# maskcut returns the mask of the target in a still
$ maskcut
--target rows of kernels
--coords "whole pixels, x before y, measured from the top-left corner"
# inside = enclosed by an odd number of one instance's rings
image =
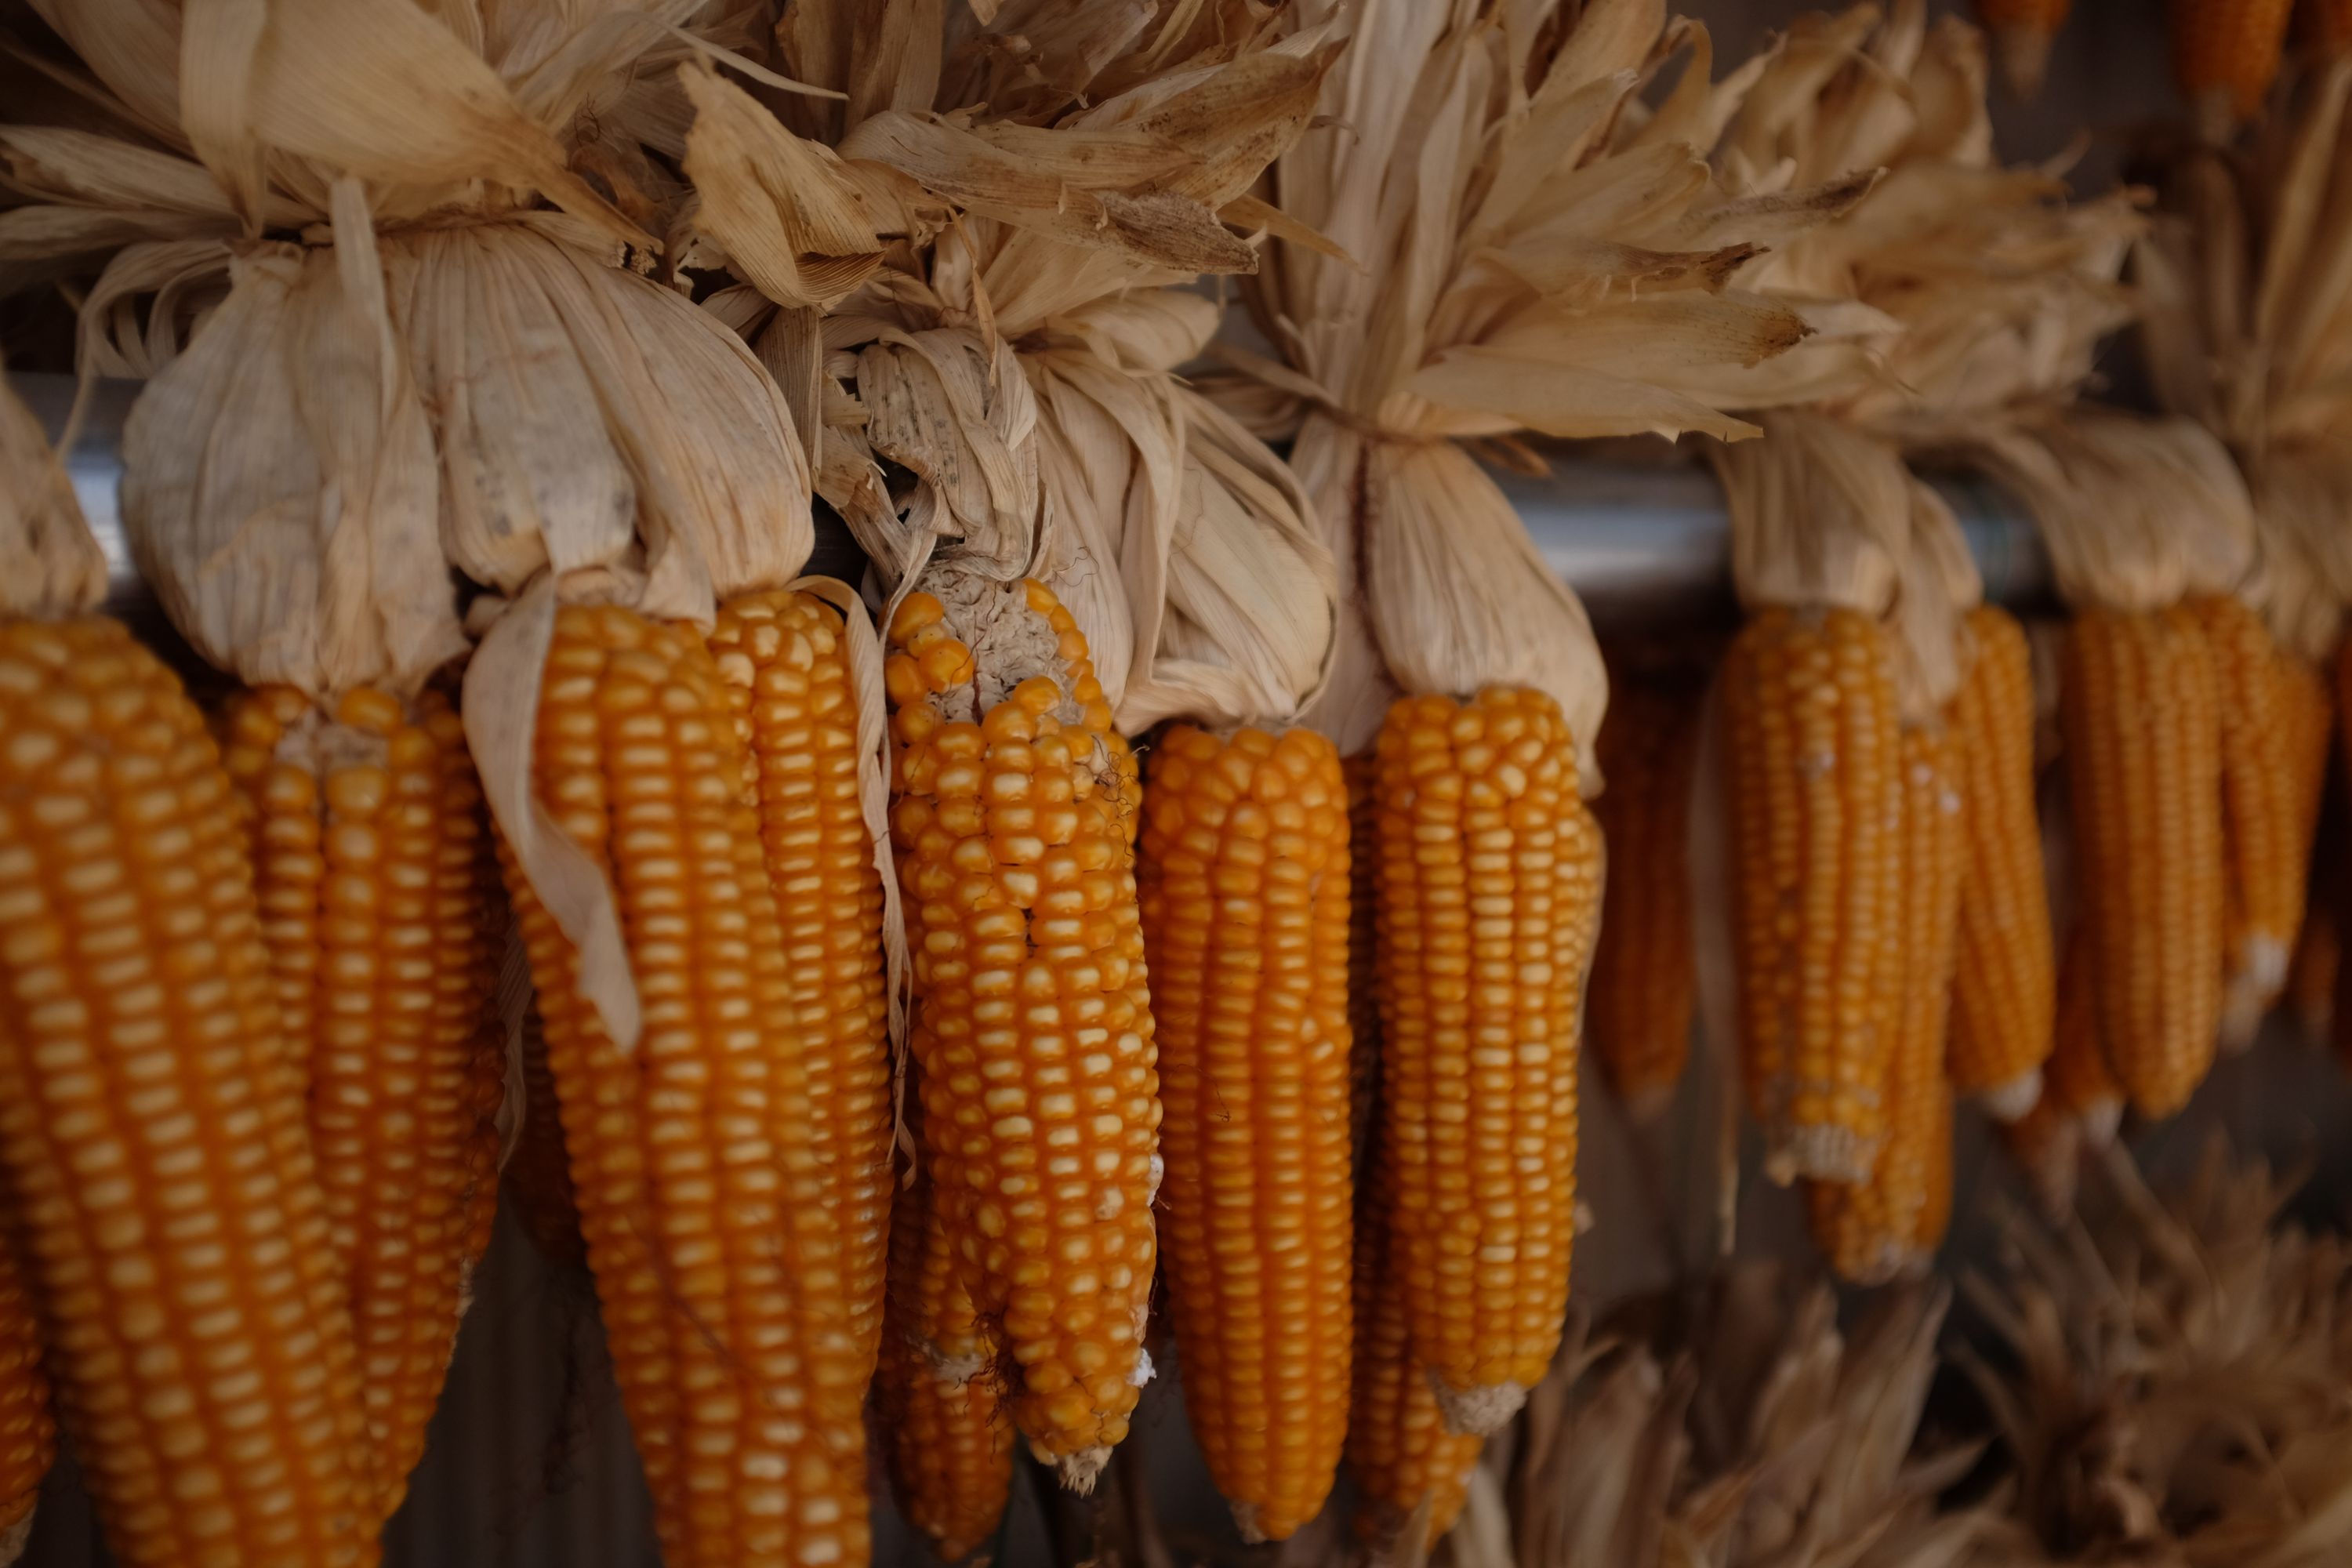
[[[1966,620],[1976,657],[1950,706],[1949,721],[1958,745],[1966,846],[1948,1061],[1954,1091],[1964,1096],[1985,1095],[1990,1110],[2015,1113],[2031,1105],[2034,1080],[2050,1052],[2054,1009],[2055,963],[2036,804],[2033,763],[2033,705],[2029,647],[2021,626],[2003,610],[1987,605],[1972,610]]]
[[[895,1497],[901,1515],[924,1533],[941,1562],[961,1562],[994,1535],[1009,1499],[1014,1443],[992,1345],[958,1276],[953,1244],[930,1178],[920,1174],[894,1205],[887,1293],[877,1375],[879,1426],[887,1439]]]
[[[1349,876],[1347,794],[1331,742],[1311,731],[1242,730],[1226,742],[1186,725],[1160,737],[1146,789],[1139,880],[1161,1070],[1162,1136],[1161,1240],[1190,1419],[1213,1478],[1251,1534],[1282,1540],[1320,1510],[1339,1461],[1348,1416],[1352,1208],[1348,1002]]]
[[[2169,0],[2171,48],[2175,78],[2184,98],[2202,113],[2214,106],[2240,121],[2256,113],[2276,76],[2294,0]]]
[[[1377,1095],[1380,1045],[1376,976],[1377,951],[1377,885],[1375,760],[1369,752],[1344,760],[1342,765],[1349,803],[1350,913],[1348,960],[1348,998],[1350,1036],[1351,1145],[1360,1172],[1368,1161]]]
[[[1011,1403],[1017,1425],[1044,1456],[1089,1464],[1125,1436],[1143,1375],[1141,1334],[1155,1260],[1151,1205],[1160,1106],[1129,839],[1136,807],[1132,762],[1114,742],[1081,636],[1039,584],[1020,584],[1028,609],[1054,624],[1069,686],[1041,674],[1021,681],[976,722],[943,720],[929,699],[971,679],[971,651],[947,632],[937,598],[910,594],[893,620],[886,674],[897,743],[892,830],[908,914],[917,1009],[913,1036],[929,1146],[968,1289],[1019,1371]],[[1075,703],[1078,722],[1056,717]]]
[[[437,807],[441,838],[434,873],[435,922],[439,950],[467,956],[438,967],[435,985],[436,1038],[456,1041],[463,1029],[470,1036],[466,1048],[439,1058],[428,1105],[438,1133],[435,1169],[459,1170],[457,1261],[460,1311],[469,1299],[471,1273],[487,1253],[497,1216],[499,1162],[504,1144],[498,1124],[507,1091],[509,1026],[498,1005],[499,983],[512,937],[512,920],[485,800],[457,710],[439,691],[426,691],[416,703],[416,722],[433,740],[443,774]]]
[[[2187,611],[2156,613],[2081,610],[2068,627],[2062,653],[2062,706],[2084,920],[2087,922],[2100,1036],[2110,1066],[2137,1110],[2152,1118],[2170,1115],[2183,1105],[2210,1067],[2221,1016],[2223,929],[2221,723],[2216,677],[2203,638]]]
[[[1415,1354],[1456,1398],[1450,1420],[1493,1420],[1540,1378],[1559,1342],[1567,1297],[1575,1213],[1576,1061],[1581,994],[1600,914],[1602,855],[1599,829],[1579,797],[1575,748],[1555,701],[1534,691],[1491,687],[1465,703],[1442,697],[1406,698],[1391,707],[1378,739],[1380,994],[1382,1033],[1382,1148],[1396,1184],[1389,1229]]]
[[[55,1426],[47,1379],[42,1365],[37,1318],[16,1258],[14,1240],[0,1230],[0,1561],[9,1557],[12,1534],[20,1541],[37,1502],[40,1487],[55,1454]]]
[[[242,694],[226,705],[222,717],[222,761],[236,788],[237,804],[249,830],[261,927],[291,1067],[301,1092],[307,1094],[322,947],[320,926],[323,888],[327,878],[323,817],[317,774],[308,766],[280,757],[279,748],[295,727],[311,715],[311,699],[289,686],[274,686]]]
[[[1927,1262],[1919,1239],[1930,1228],[1939,1240],[1942,1224],[1925,1225],[1936,1184],[1948,1185],[1948,1172],[1936,1169],[1949,1161],[1951,1099],[1945,1066],[1958,896],[1964,857],[1958,753],[1953,734],[1940,724],[1906,727],[1901,739],[1900,914],[1897,937],[1895,1041],[1885,1077],[1886,1131],[1868,1178],[1858,1184],[1812,1183],[1808,1197],[1815,1241],[1839,1274],[1853,1281],[1876,1284]]]
[[[1593,964],[1587,1033],[1612,1089],[1641,1117],[1654,1116],[1672,1095],[1686,1063],[1696,1008],[1695,930],[1687,853],[1689,810],[1701,713],[1696,692],[1635,679],[1617,686],[1599,738],[1599,760],[1605,788],[1592,808],[1617,864],[1639,871],[1616,879],[1610,891]]]
[[[854,1434],[839,1431],[838,1368],[857,1359],[845,1325],[839,1252],[814,1160],[811,1106],[797,1059],[766,1021],[782,988],[780,940],[742,789],[745,765],[721,683],[698,635],[614,606],[561,609],[541,688],[534,777],[541,805],[611,879],[642,1006],[642,1030],[633,1054],[618,1050],[577,986],[577,953],[510,862],[509,884],[530,957],[583,1234],[624,1400],[652,1490],[666,1554],[676,1564],[856,1563],[868,1553],[862,1472]]]
[[[882,889],[859,790],[858,715],[840,613],[805,593],[770,593],[740,598],[722,608],[709,640],[749,755],[766,870],[782,931],[791,996],[782,1018],[805,1062],[821,1142],[820,1162],[843,1237],[852,1331],[870,1361],[880,1329],[891,1191],[892,1100],[882,942]]]
[[[247,837],[211,735],[175,679],[118,624],[89,620],[0,626],[0,1152],[62,1415],[118,1560],[131,1565],[363,1564],[376,1561],[375,1527],[351,1331],[259,929]]]
[[[2111,1070],[2102,1041],[2091,939],[2087,927],[2080,921],[2071,932],[2058,983],[2053,1051],[2045,1071],[2042,1100],[2063,1114],[2099,1134],[2094,1142],[2103,1142],[2120,1118],[2125,1092]]]
[[[1744,1072],[1751,1110],[1764,1129],[1770,1174],[1852,1182],[1866,1174],[1885,1125],[1882,1089],[1893,1030],[1883,1012],[1884,973],[1899,912],[1895,832],[1899,813],[1896,700],[1884,633],[1859,612],[1767,609],[1752,616],[1732,646],[1721,671]]]

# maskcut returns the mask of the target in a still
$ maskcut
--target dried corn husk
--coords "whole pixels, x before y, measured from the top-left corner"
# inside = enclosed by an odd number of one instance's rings
[[[12,389],[0,381],[0,616],[54,618],[81,614],[96,607],[104,597],[109,575],[103,553],[89,530],[62,463],[36,416]]]

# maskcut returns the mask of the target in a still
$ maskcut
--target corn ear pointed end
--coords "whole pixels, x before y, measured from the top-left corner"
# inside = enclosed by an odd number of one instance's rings
[[[2000,78],[2011,97],[2021,101],[2033,100],[2039,93],[2046,78],[2053,37],[2050,30],[2035,26],[2009,26],[1993,29],[1992,44]]]
[[[1093,1494],[1099,1478],[1108,1464],[1111,1451],[1108,1446],[1097,1445],[1061,1457],[1055,1462],[1058,1479],[1064,1489],[1076,1496],[1086,1497]]]
[[[1660,1121],[1675,1101],[1677,1085],[1670,1082],[1651,1084],[1629,1089],[1620,1099],[1630,1121],[1639,1126],[1650,1126]]]
[[[1253,1546],[1265,1544],[1272,1539],[1258,1525],[1258,1507],[1253,1502],[1236,1501],[1230,1503],[1231,1515],[1244,1544]]]
[[[1432,1371],[1430,1380],[1444,1426],[1451,1432],[1483,1437],[1503,1428],[1526,1403],[1528,1389],[1519,1384],[1509,1382],[1462,1390],[1447,1385]]]
[[[2014,1122],[2030,1113],[2040,1101],[2043,1085],[2042,1074],[2039,1068],[2034,1068],[2001,1083],[1979,1090],[1975,1098],[1979,1106],[1989,1118],[2001,1123]]]
[[[2107,1148],[2116,1141],[2122,1122],[2125,1108],[2123,1101],[2117,1099],[2102,1099],[2082,1108],[2076,1118],[2082,1131],[2083,1146],[2089,1151]]]
[[[1880,1140],[1864,1138],[1848,1128],[1826,1125],[1790,1128],[1768,1149],[1763,1163],[1764,1174],[1777,1185],[1788,1186],[1800,1177],[1825,1183],[1852,1185],[1867,1182],[1876,1158]]]

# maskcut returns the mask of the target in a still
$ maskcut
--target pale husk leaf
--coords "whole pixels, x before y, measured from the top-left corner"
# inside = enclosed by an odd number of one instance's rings
[[[52,447],[40,423],[14,390],[0,383],[0,616],[55,618],[82,614],[95,607],[105,596],[109,574],[103,552],[90,533],[60,458]]]
[[[1762,416],[1766,440],[1710,449],[1709,456],[1724,486],[1731,519],[1734,584],[1743,604],[1750,607],[1845,608],[1878,617],[1893,606],[1902,561],[1908,552],[1912,482],[1895,447],[1836,419],[1794,410]]]

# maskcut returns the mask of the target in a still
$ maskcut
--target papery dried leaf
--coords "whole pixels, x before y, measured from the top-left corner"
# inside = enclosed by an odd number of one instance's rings
[[[65,468],[37,419],[13,390],[0,384],[0,616],[53,618],[80,614],[96,606],[105,595],[109,574],[103,552],[89,531]]]
[[[1821,416],[1790,412],[1761,416],[1766,440],[1710,449],[1709,455],[1724,484],[1732,521],[1733,580],[1744,605],[1850,608],[1878,616],[1892,605],[1902,560],[1908,550],[1912,481],[1892,445]]]

